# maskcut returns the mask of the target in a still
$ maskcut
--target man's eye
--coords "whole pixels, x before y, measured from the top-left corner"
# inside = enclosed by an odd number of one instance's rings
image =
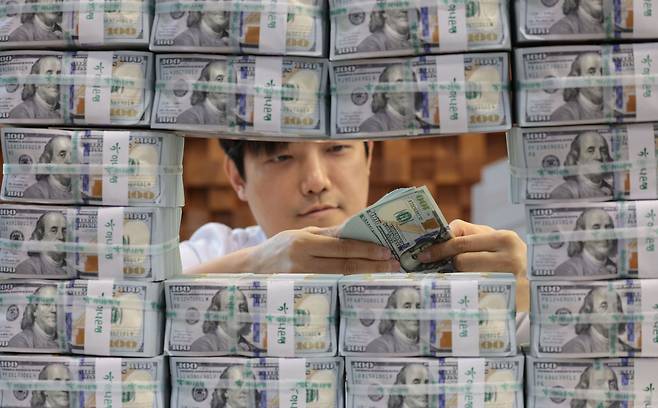
[[[328,150],[332,153],[338,153],[343,151],[349,148],[351,146],[345,145],[332,145]]]
[[[598,224],[594,224],[592,227],[593,230],[597,230],[600,229],[600,225]]]
[[[608,308],[608,306],[607,302],[602,302],[600,305],[600,309],[605,310],[609,309]]]
[[[292,156],[290,155],[279,155],[272,158],[271,161],[275,163],[278,163],[290,160],[292,159]]]
[[[591,147],[587,149],[588,153],[594,153],[595,149],[592,147]]]

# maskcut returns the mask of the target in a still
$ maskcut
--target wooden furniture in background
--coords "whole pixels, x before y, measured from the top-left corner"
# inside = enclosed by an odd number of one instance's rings
[[[470,219],[470,204],[471,186],[479,181],[482,167],[491,162],[506,157],[505,134],[470,134],[466,135],[434,138],[377,142],[375,146],[371,176],[370,202],[374,202],[384,194],[399,187],[427,185],[448,220],[459,218],[466,220]],[[247,205],[238,199],[224,174],[223,167],[224,155],[216,139],[187,138],[185,142],[184,169],[184,182],[186,199],[181,230],[181,239],[187,239],[199,226],[211,221],[220,222],[233,227],[243,227],[255,224]],[[500,182],[507,183],[508,179]]]

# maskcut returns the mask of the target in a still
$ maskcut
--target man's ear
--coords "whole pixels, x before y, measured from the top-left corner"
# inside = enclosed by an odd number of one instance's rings
[[[245,181],[240,174],[234,161],[227,156],[224,163],[224,170],[232,187],[238,196],[240,200],[246,202],[247,200],[245,190]]]

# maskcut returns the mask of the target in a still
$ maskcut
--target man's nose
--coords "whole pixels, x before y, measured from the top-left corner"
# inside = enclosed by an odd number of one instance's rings
[[[64,230],[62,229],[58,229],[56,235],[57,240],[64,241]]]
[[[318,155],[310,155],[304,162],[301,177],[302,175],[302,180],[301,184],[302,194],[318,194],[324,191],[330,187],[330,181],[327,169],[323,159]]]

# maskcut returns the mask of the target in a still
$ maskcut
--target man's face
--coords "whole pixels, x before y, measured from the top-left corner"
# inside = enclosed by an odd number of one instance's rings
[[[360,141],[333,142],[300,142],[290,143],[273,154],[245,152],[244,162],[245,178],[242,193],[238,187],[238,195],[247,202],[256,220],[268,237],[285,230],[300,229],[311,226],[322,227],[329,227],[338,225],[365,208],[367,202],[370,159],[366,157],[364,143]]]
[[[394,29],[398,34],[403,35],[407,35],[409,31],[408,11],[404,9],[389,9],[384,12],[384,17],[386,24]]]
[[[245,374],[242,367],[234,366],[229,369],[228,379],[232,385],[239,381],[244,385],[240,387],[232,387],[226,391],[226,397],[227,405],[233,408],[250,408],[250,394],[248,385],[244,384],[244,380],[249,380]]]
[[[612,219],[605,211],[598,209],[588,211],[584,215],[585,230],[609,230],[614,229],[614,224]],[[614,239],[610,239],[606,240],[592,240],[584,241],[584,249],[590,254],[600,261],[605,261],[612,253],[615,241]]]
[[[588,14],[596,19],[602,19],[602,0],[579,0],[579,7]]]
[[[398,291],[396,295],[396,308],[404,310],[420,310],[420,296],[418,291],[410,288],[406,288]],[[409,338],[417,338],[419,333],[419,320],[414,320],[400,319],[395,321],[395,326]]]
[[[609,148],[606,141],[602,136],[595,132],[589,132],[582,134],[579,138],[579,151],[578,164],[581,165],[596,163],[601,163],[610,161]],[[584,175],[595,184],[601,184],[603,180],[602,173],[592,173]]]
[[[36,305],[35,316],[35,324],[37,324],[41,330],[50,335],[55,334],[57,327],[57,311],[56,304],[42,301]],[[39,290],[38,295],[44,297],[56,297],[56,292],[55,288],[48,286]]]
[[[249,309],[246,297],[240,290],[236,291],[234,296],[227,290],[223,290],[220,295],[220,310],[225,311],[230,309],[232,297],[235,304],[233,305],[239,313],[249,313]],[[224,322],[221,322],[225,331],[226,331],[231,335],[236,335],[244,327],[249,325],[251,323],[245,322],[240,322],[238,318]]]
[[[51,164],[71,164],[71,139],[68,137],[58,137],[53,140],[51,144],[52,151]],[[52,176],[62,184],[67,186],[70,185],[71,177],[67,175],[63,174],[56,174]]]
[[[209,71],[209,81],[219,83],[227,83],[226,72],[226,68],[224,62],[215,62],[210,64]],[[227,101],[227,97],[225,92],[207,92],[207,98],[210,103],[212,103],[215,108],[221,111],[225,111]]]
[[[410,393],[404,397],[404,402],[408,408],[425,408],[429,406],[429,395],[422,392],[426,392],[426,386],[429,381],[427,369],[422,365],[418,364],[414,364],[406,368],[405,375],[405,383]]]
[[[54,408],[69,408],[69,394],[65,391],[44,391],[46,398],[47,406]],[[70,375],[67,368],[62,365],[56,364],[48,367],[46,372],[47,376],[47,380],[54,381],[70,381]]]
[[[580,69],[580,77],[597,77],[602,76],[601,57],[595,53],[589,53],[582,56],[579,61]],[[590,101],[596,105],[601,105],[603,102],[603,87],[581,87],[580,92]]]
[[[604,368],[592,368],[589,372],[589,390],[614,391],[618,391],[618,384],[614,372],[605,366]],[[588,407],[606,408],[614,405],[614,401],[588,401]]]
[[[223,11],[215,11],[211,12],[204,12],[203,19],[210,28],[217,33],[221,33],[222,31],[226,30],[229,24],[230,18],[230,13]]]
[[[400,114],[405,116],[410,115],[414,112],[414,92],[387,92],[386,95],[387,105]],[[397,65],[389,69],[388,74],[388,83],[396,83],[412,82],[412,76],[409,72],[405,77],[405,68],[401,65]]]
[[[43,225],[44,231],[42,241],[59,241],[64,242],[66,238],[66,218],[60,213],[52,212],[45,215],[43,221]],[[49,251],[47,256],[58,262],[65,258],[65,253],[61,252],[55,252]]]
[[[58,24],[62,22],[62,12],[46,12],[44,13],[39,13],[38,15],[40,20],[45,24],[51,28],[54,24]],[[54,4],[63,2],[60,0],[45,0],[44,3]]]
[[[601,288],[595,290],[592,295],[593,303],[592,314],[602,315],[615,313],[619,310],[619,306],[617,302],[617,298],[616,294],[612,293],[609,294],[605,289]],[[610,324],[602,323],[593,323],[592,326],[601,334],[606,337],[610,337]]]
[[[54,57],[46,57],[41,60],[39,68],[39,75],[50,77],[55,77],[61,75],[61,65],[59,60]],[[53,84],[42,84],[37,86],[37,93],[44,101],[50,105],[54,105],[58,102],[59,96],[59,85]]]

